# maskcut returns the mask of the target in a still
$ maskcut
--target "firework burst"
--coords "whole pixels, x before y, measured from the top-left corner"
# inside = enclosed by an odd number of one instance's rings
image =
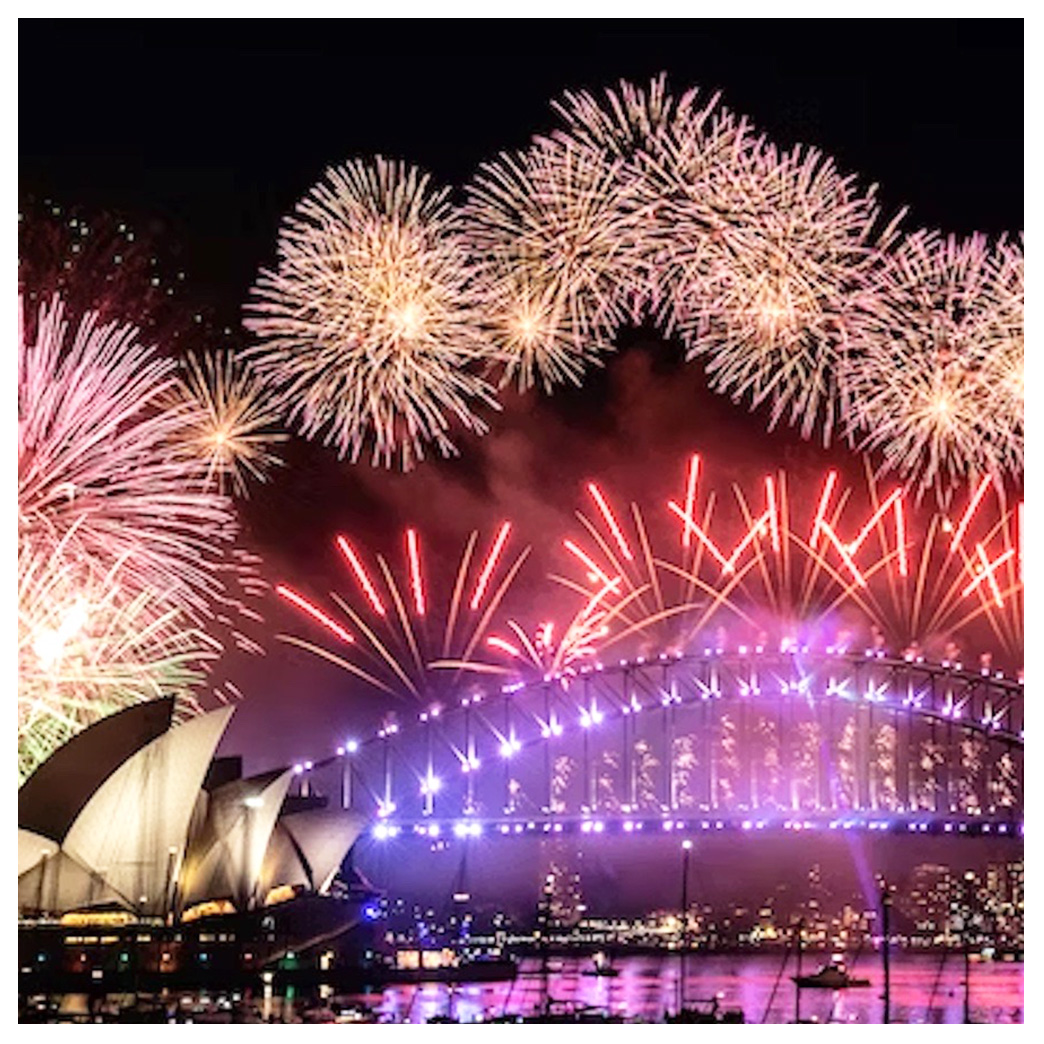
[[[618,581],[609,583],[591,595],[558,636],[554,621],[543,621],[530,634],[518,621],[509,619],[505,622],[513,635],[510,639],[497,635],[487,637],[486,644],[490,648],[506,655],[514,665],[517,672],[526,680],[540,679],[545,680],[573,677],[582,665],[596,657],[600,643],[609,633],[608,619],[611,613],[603,606],[606,599],[618,585]]]
[[[569,92],[553,106],[565,125],[552,135],[565,146],[586,152],[595,163],[615,162],[615,179],[643,215],[641,233],[626,243],[633,262],[641,265],[644,279],[632,279],[626,293],[634,320],[649,314],[670,334],[676,324],[678,303],[693,289],[705,238],[721,224],[721,193],[739,159],[750,149],[747,124],[719,106],[719,94],[703,100],[695,87],[676,99],[669,91],[663,74],[643,88],[625,81],[599,98],[587,92]]]
[[[487,429],[473,408],[496,405],[492,390],[475,370],[488,359],[478,333],[466,252],[446,190],[435,190],[416,168],[378,158],[372,163],[357,161],[330,170],[297,206],[296,215],[286,219],[279,238],[279,266],[258,276],[245,323],[262,342],[248,353],[283,407],[307,438],[325,432],[324,440],[355,461],[369,445],[373,463],[390,466],[396,458],[408,469],[432,443],[443,456],[456,452],[448,434],[452,418],[464,428],[481,433]]]
[[[877,242],[871,242],[878,215],[873,188],[863,194],[851,178],[841,176],[831,160],[812,150],[797,149],[785,154],[760,140],[729,153],[730,170],[708,173],[709,196],[692,202],[697,212],[678,242],[677,329],[690,358],[704,358],[711,385],[737,402],[748,399],[752,408],[768,403],[770,429],[783,419],[798,426],[806,439],[821,423],[824,442],[829,442],[839,408],[835,376],[836,364],[854,335],[868,298],[866,275],[878,249],[892,236],[889,227]]]
[[[1002,443],[1001,467],[1009,474],[1021,478],[1024,466],[1024,405],[1025,399],[1024,376],[1024,255],[1021,241],[1017,244],[1001,240],[991,257],[990,294],[994,307],[991,313],[992,345],[985,357],[983,380],[992,397],[988,409],[1005,437]]]
[[[139,343],[134,327],[98,323],[89,313],[71,336],[59,299],[41,308],[33,340],[20,337],[18,399],[19,421],[19,535],[30,537],[36,546],[54,545],[75,528],[78,551],[100,565],[123,561],[123,584],[142,591],[163,591],[170,605],[206,617],[213,596],[222,590],[216,568],[236,529],[231,503],[216,491],[203,489],[203,469],[178,448],[182,427],[198,421],[198,410],[186,403],[173,408],[164,404],[176,387],[175,363]]]
[[[183,396],[201,408],[192,414],[192,424],[186,428],[183,436],[189,450],[206,467],[205,482],[207,487],[215,485],[223,494],[229,484],[239,495],[248,496],[247,477],[265,482],[268,470],[282,462],[271,450],[272,445],[287,439],[287,435],[275,429],[279,416],[262,384],[227,352],[215,352],[199,357],[191,352],[186,360],[181,382]]]
[[[1022,455],[1021,360],[1022,356],[1021,311],[1015,302],[1021,297],[1021,256],[1009,248],[992,254],[984,237],[974,236],[964,241],[921,232],[908,237],[882,264],[876,276],[875,305],[868,313],[859,349],[841,363],[840,378],[847,409],[849,435],[864,448],[882,452],[883,467],[915,482],[922,491],[934,487],[944,503],[956,484],[990,473],[1021,479]]]
[[[613,338],[626,316],[626,296],[646,281],[644,261],[634,245],[641,235],[642,203],[622,174],[623,162],[603,151],[579,146],[565,139],[538,139],[525,153],[502,154],[494,161],[485,163],[467,188],[469,197],[466,214],[469,243],[477,273],[485,331],[504,366],[504,382],[516,381],[521,391],[539,383],[548,392],[555,384],[569,381],[578,384],[586,368],[613,350]]]
[[[465,545],[445,604],[431,597],[431,583],[420,535],[411,527],[404,535],[403,546],[405,570],[398,579],[385,556],[376,555],[377,571],[368,568],[363,553],[342,535],[334,541],[342,562],[354,580],[358,596],[352,600],[331,593],[336,610],[329,612],[286,584],[277,585],[276,592],[336,642],[337,652],[290,635],[281,635],[282,640],[306,649],[336,664],[381,692],[430,704],[449,698],[460,687],[462,674],[509,673],[506,668],[479,657],[486,634],[529,551],[527,546],[509,563],[505,551],[512,526],[504,522],[489,545],[481,564],[474,563],[479,533],[472,531]]]
[[[218,643],[185,622],[181,615],[152,593],[128,591],[122,584],[126,561],[117,561],[108,571],[100,572],[77,550],[75,531],[56,546],[40,551],[24,540],[19,548],[18,753],[20,783],[54,750],[82,728],[122,707],[161,696],[175,695],[183,712],[195,709],[194,689],[203,681],[206,664],[218,655]]]

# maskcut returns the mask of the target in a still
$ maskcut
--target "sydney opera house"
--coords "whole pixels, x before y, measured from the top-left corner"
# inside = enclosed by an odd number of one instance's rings
[[[356,924],[369,891],[341,865],[364,826],[364,817],[319,798],[290,794],[293,768],[287,767],[243,778],[239,758],[214,758],[233,711],[230,706],[180,722],[175,721],[173,699],[139,704],[95,723],[55,752],[21,787],[18,797],[18,885],[20,993],[88,988],[96,991],[197,985],[213,974],[248,982],[265,968],[281,967],[343,936]]]

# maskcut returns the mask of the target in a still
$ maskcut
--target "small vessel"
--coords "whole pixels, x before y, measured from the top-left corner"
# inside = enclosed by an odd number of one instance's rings
[[[521,1023],[576,1023],[595,1024],[622,1023],[626,1021],[622,1014],[611,1012],[603,1008],[591,1006],[576,1006],[572,1004],[553,1001],[546,1005],[543,1011],[532,1015],[518,1017],[517,1021]]]
[[[730,1023],[739,1024],[746,1023],[743,1011],[739,1009],[720,1009],[718,997],[713,997],[708,1000],[696,1002],[697,1006],[691,1007],[687,1006],[672,1014],[665,1016],[665,1023]]]
[[[799,988],[816,988],[833,990],[851,988],[870,987],[870,979],[852,976],[847,970],[843,962],[839,958],[835,958],[813,974],[790,976]]]
[[[602,951],[594,954],[592,967],[582,971],[581,974],[585,976],[616,977],[619,975],[619,970],[612,967],[611,962]]]

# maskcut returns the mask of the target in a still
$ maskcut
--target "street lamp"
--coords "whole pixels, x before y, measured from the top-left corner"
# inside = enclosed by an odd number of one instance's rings
[[[964,908],[962,928],[962,943],[964,962],[964,993],[963,1016],[964,1024],[971,1024],[970,991],[970,933],[972,917],[972,909],[973,887],[975,876],[973,871],[969,870],[964,873]]]

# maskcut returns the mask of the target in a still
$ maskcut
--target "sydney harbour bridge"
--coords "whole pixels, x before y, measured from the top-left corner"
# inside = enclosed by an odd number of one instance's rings
[[[389,717],[372,736],[344,737],[334,754],[295,765],[301,792],[322,793],[372,817],[374,839],[696,831],[854,830],[1021,838],[1023,831],[1023,682],[989,670],[889,656],[879,651],[815,653],[796,646],[775,650],[742,646],[734,651],[713,650],[587,667],[575,673],[494,689],[464,681],[458,700]]]

